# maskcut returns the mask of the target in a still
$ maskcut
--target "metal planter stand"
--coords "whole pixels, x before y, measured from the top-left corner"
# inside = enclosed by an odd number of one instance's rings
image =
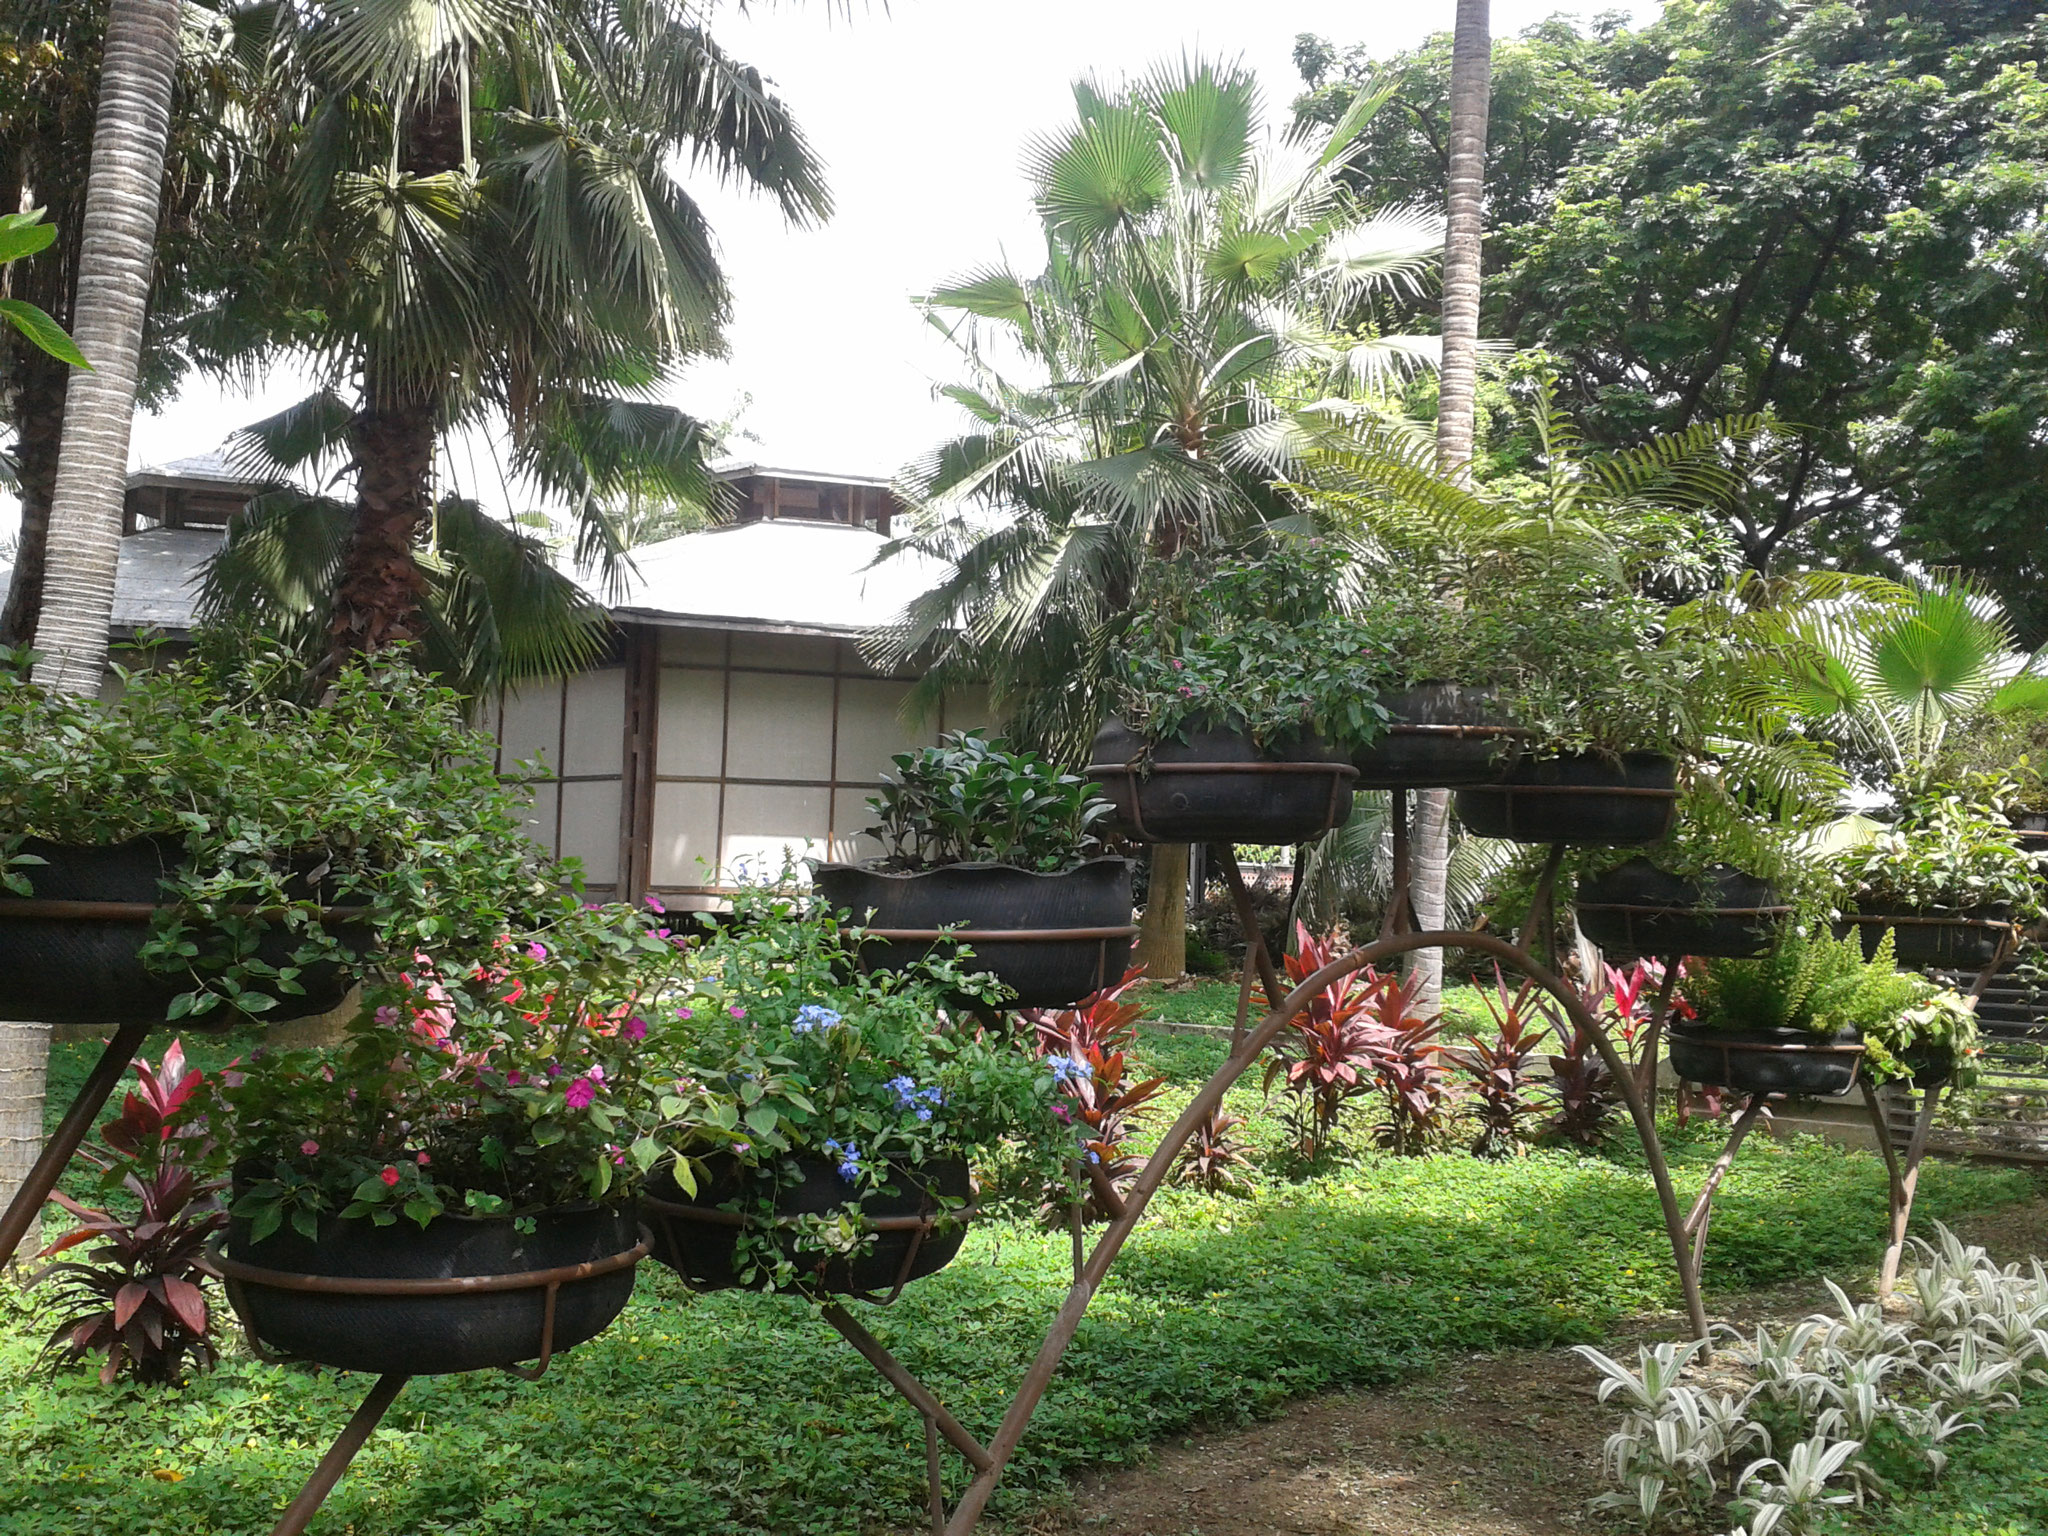
[[[537,1289],[547,1292],[538,1360],[532,1367],[512,1364],[501,1367],[529,1381],[541,1379],[554,1355],[555,1301],[562,1285],[598,1277],[637,1265],[650,1249],[645,1230],[635,1247],[594,1261],[527,1272],[432,1279],[360,1277],[302,1274],[273,1270],[228,1258],[217,1239],[207,1252],[211,1267],[219,1274],[253,1352],[269,1364],[284,1359],[267,1351],[248,1322],[241,1291],[245,1283],[276,1289],[330,1295],[400,1297],[429,1297]],[[406,1373],[382,1374],[274,1527],[270,1536],[300,1536],[411,1377]]]

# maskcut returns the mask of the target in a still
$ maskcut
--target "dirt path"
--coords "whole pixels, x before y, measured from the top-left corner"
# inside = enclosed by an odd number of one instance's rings
[[[1615,1527],[1588,1514],[1587,1501],[1600,1490],[1599,1453],[1615,1414],[1594,1401],[1589,1367],[1568,1350],[1502,1352],[1449,1359],[1433,1374],[1383,1391],[1332,1394],[1299,1403],[1279,1418],[1245,1429],[1202,1435],[1162,1448],[1145,1468],[1078,1481],[1066,1508],[1047,1512],[1022,1528],[1032,1536],[1566,1536]],[[2048,1200],[2037,1200],[1964,1224],[1963,1235],[2009,1262],[2048,1252]],[[1723,1301],[1718,1314],[1737,1323],[1800,1317],[1826,1302],[1818,1277],[1811,1283]],[[1675,1322],[1657,1319],[1623,1330],[1614,1347],[1629,1349],[1639,1339],[1676,1336]]]

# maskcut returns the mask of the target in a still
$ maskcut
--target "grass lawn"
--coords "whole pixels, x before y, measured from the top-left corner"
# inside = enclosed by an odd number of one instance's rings
[[[1234,980],[1198,979],[1170,991],[1147,983],[1137,996],[1147,1004],[1147,1020],[1216,1026],[1228,1029],[1234,1022],[1239,986]],[[1494,1019],[1487,1009],[1480,988],[1464,985],[1445,988],[1442,1005],[1448,1034],[1457,1035],[1493,1029]],[[1263,989],[1255,991],[1250,1023],[1255,1026],[1264,1013]]]
[[[1076,1471],[1139,1459],[1148,1445],[1197,1423],[1240,1420],[1328,1386],[1380,1384],[1424,1368],[1438,1352],[1597,1339],[1616,1317],[1677,1305],[1677,1289],[1651,1189],[1631,1145],[1601,1158],[1552,1151],[1492,1164],[1459,1153],[1402,1161],[1355,1150],[1298,1182],[1263,1169],[1244,1199],[1168,1192],[1111,1274],[1007,1476],[995,1510],[1017,1514]],[[333,1498],[315,1531],[371,1536],[509,1536],[513,1533],[845,1533],[915,1528],[922,1497],[922,1437],[917,1417],[801,1302],[733,1293],[694,1297],[649,1264],[630,1309],[610,1333],[559,1360],[538,1385],[495,1374],[414,1381]],[[0,1332],[0,1536],[86,1531],[221,1536],[266,1532],[369,1382],[263,1365],[242,1354],[179,1392],[106,1390],[84,1371],[31,1380],[35,1335],[18,1303]],[[1021,1225],[978,1228],[958,1262],[865,1321],[980,1436],[991,1432],[1065,1290],[1067,1239]],[[1879,1248],[1885,1183],[1874,1159],[1815,1141],[1758,1141],[1730,1180],[1716,1216],[1708,1283],[1724,1291],[1867,1266]],[[1939,1164],[1927,1168],[1918,1214],[1930,1221],[2020,1198],[2031,1186],[2019,1173]],[[1217,1041],[1144,1030],[1138,1053],[1182,1102],[1221,1053]],[[1701,1179],[1721,1138],[1714,1129],[1671,1138],[1681,1189]],[[1257,1087],[1239,1087],[1234,1103],[1256,1110]],[[237,1045],[208,1042],[215,1062]]]
[[[2019,1410],[1987,1417],[1983,1435],[1965,1434],[1949,1442],[1951,1462],[1935,1486],[1868,1512],[1841,1514],[1821,1525],[1823,1536],[2048,1536],[2048,1402],[2025,1398]]]

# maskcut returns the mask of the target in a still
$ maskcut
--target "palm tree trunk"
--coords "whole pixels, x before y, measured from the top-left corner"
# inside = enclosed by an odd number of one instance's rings
[[[53,1027],[47,1023],[0,1021],[0,1209],[12,1199],[40,1155],[43,1147],[47,1067]],[[42,1247],[40,1221],[32,1221],[15,1254],[0,1254],[0,1266],[27,1265]]]
[[[1439,470],[1468,482],[1473,451],[1483,226],[1483,200],[1490,89],[1490,0],[1457,0],[1449,96],[1450,115],[1446,245],[1442,276],[1442,340],[1437,437]],[[1414,872],[1412,902],[1419,928],[1440,928],[1444,916],[1449,855],[1449,793],[1430,789],[1418,794],[1412,845]],[[1440,950],[1415,951],[1410,972],[1422,978],[1421,1007],[1435,1012],[1441,996],[1443,956]]]
[[[423,582],[415,553],[418,536],[431,514],[433,464],[439,415],[432,401],[409,399],[372,407],[359,414],[352,430],[359,467],[356,524],[336,592],[325,669],[330,673],[352,656],[419,639],[419,602]]]
[[[180,0],[110,0],[90,172],[87,181],[72,332],[75,341],[94,367],[69,381],[52,503],[41,615],[37,627],[38,681],[65,693],[95,694],[105,673],[131,427],[153,265],[173,86],[179,55]]]
[[[1177,981],[1186,971],[1187,890],[1190,846],[1179,844],[1152,844],[1146,902],[1139,924],[1135,960],[1152,980]]]

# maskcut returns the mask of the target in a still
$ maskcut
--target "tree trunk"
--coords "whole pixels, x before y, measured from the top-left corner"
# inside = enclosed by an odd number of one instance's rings
[[[48,1056],[53,1027],[46,1023],[0,1021],[0,1209],[12,1198],[42,1151]],[[0,1255],[0,1264],[28,1264],[42,1246],[40,1221],[32,1221],[15,1255]]]
[[[49,524],[70,367],[37,351],[34,356],[18,355],[22,380],[12,404],[17,433],[16,453],[20,523],[11,581],[4,609],[0,611],[0,646],[23,647],[34,641],[45,581]]]
[[[172,94],[179,53],[180,0],[110,0],[90,172],[87,181],[72,332],[94,370],[72,378],[67,392],[47,548],[42,613],[37,626],[38,681],[67,694],[96,694],[104,677],[117,566],[128,455],[144,324],[151,282]]]
[[[1156,844],[1151,846],[1146,905],[1140,919],[1135,959],[1151,980],[1177,981],[1186,971],[1187,884],[1190,852],[1188,845]]]
[[[359,415],[352,429],[359,466],[356,523],[335,596],[325,669],[330,674],[350,657],[419,638],[419,600],[423,584],[415,553],[418,535],[431,515],[433,461],[439,428],[434,402],[415,398],[372,406]]]
[[[1469,483],[1473,451],[1482,251],[1484,178],[1490,91],[1490,0],[1457,0],[1449,96],[1450,138],[1446,241],[1442,275],[1442,340],[1437,437],[1439,471]],[[1418,793],[1412,847],[1414,870],[1411,899],[1419,928],[1440,926],[1444,915],[1449,854],[1450,795],[1442,789]],[[1409,972],[1422,978],[1421,1006],[1432,1012],[1440,1005],[1443,959],[1441,950],[1415,951]]]

